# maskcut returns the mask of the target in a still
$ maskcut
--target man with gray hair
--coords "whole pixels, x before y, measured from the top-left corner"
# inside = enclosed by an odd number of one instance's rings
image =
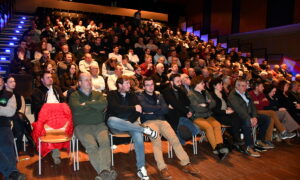
[[[69,102],[70,107],[72,111],[74,126],[75,126],[74,131],[75,134],[85,148],[89,156],[89,159],[92,165],[97,172],[96,180],[112,180],[116,179],[117,173],[110,168],[111,162],[111,158],[110,143],[108,135],[108,129],[105,123],[104,115],[107,105],[107,100],[100,92],[92,90],[92,78],[90,73],[81,73],[78,80],[79,88],[80,89],[71,94]]]
[[[169,83],[168,78],[164,71],[165,69],[164,70],[164,65],[162,63],[158,63],[155,67],[156,67],[156,71],[155,72],[152,76],[153,79],[155,83],[155,90],[160,91],[165,88],[168,83]]]
[[[228,98],[229,104],[238,115],[241,122],[241,128],[244,135],[244,136],[246,147],[245,153],[253,157],[260,157],[260,154],[255,150],[261,150],[261,148],[257,148],[254,146],[254,142],[252,138],[252,128],[257,127],[259,128],[259,132],[257,137],[257,141],[264,140],[265,135],[270,123],[270,119],[267,115],[257,114],[256,108],[253,101],[247,92],[247,81],[241,78],[237,79],[235,85],[235,89],[231,91]]]

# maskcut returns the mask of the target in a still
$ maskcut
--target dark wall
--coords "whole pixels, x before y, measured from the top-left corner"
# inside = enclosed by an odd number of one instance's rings
[[[294,8],[295,0],[268,0],[267,17],[267,28],[272,27],[282,26],[285,25],[292,24],[294,19]],[[300,8],[299,6],[298,9]]]
[[[270,27],[274,27],[296,23],[300,23],[300,0],[225,0],[188,0],[186,7],[186,12],[187,26],[194,26],[201,27],[202,33],[206,32],[212,34],[213,36],[220,35],[224,35],[232,33],[248,32],[251,31],[264,29]]]
[[[225,1],[221,0],[213,0],[212,3],[213,4],[211,14],[211,22],[210,24],[211,34],[216,35],[224,35],[229,34],[231,33],[232,15],[232,0],[228,0],[225,4],[223,2]]]

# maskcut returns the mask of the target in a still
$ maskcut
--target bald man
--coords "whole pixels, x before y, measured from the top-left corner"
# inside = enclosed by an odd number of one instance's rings
[[[79,68],[80,72],[84,73],[86,72],[90,72],[90,66],[95,65],[99,66],[98,65],[97,61],[96,61],[93,59],[91,54],[90,53],[86,53],[84,57],[84,60],[81,60],[79,63]]]
[[[111,170],[111,158],[110,143],[108,135],[108,129],[105,123],[104,112],[107,106],[107,102],[106,99],[100,92],[92,90],[92,78],[90,73],[81,73],[78,80],[79,88],[80,89],[71,94],[69,102],[72,111],[73,117],[74,127],[75,125],[74,132],[75,134],[85,148],[89,156],[89,159],[92,165],[97,172],[98,176],[94,179],[103,179],[112,180],[116,179],[117,174],[115,170]]]

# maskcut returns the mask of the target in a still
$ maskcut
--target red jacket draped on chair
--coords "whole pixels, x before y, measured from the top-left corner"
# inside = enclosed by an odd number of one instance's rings
[[[47,103],[42,106],[40,113],[39,111],[38,121],[32,124],[33,128],[32,136],[36,144],[38,150],[38,138],[47,134],[46,133],[44,126],[46,124],[52,128],[55,129],[59,129],[63,127],[68,121],[68,124],[65,130],[66,135],[71,136],[73,135],[73,126],[72,115],[71,111],[69,107],[66,103]],[[62,143],[43,143],[42,147],[41,152],[42,157],[46,156],[52,149],[60,149],[65,148],[69,151],[70,146],[70,142],[66,142]]]

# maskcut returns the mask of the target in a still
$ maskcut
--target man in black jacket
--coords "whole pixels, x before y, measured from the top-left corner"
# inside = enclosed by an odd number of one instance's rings
[[[159,133],[168,140],[175,152],[182,166],[182,171],[193,174],[197,174],[199,173],[190,163],[189,157],[182,147],[174,131],[169,124],[165,119],[164,115],[168,112],[168,107],[161,94],[154,92],[154,80],[151,78],[146,78],[143,83],[145,91],[141,93],[138,97],[142,107],[143,111],[141,117],[141,122],[146,126],[148,126]],[[154,155],[160,174],[161,179],[169,179],[173,177],[168,173],[167,167],[163,159],[163,154],[161,148],[161,136],[155,139],[150,138],[152,142],[153,146]]]
[[[179,74],[174,74],[170,76],[170,86],[166,88],[162,91],[163,96],[167,104],[169,109],[167,115],[166,113],[166,118],[169,123],[177,134],[181,143],[181,144],[185,144],[185,139],[187,138],[183,138],[181,134],[189,134],[182,131],[187,129],[188,128],[190,132],[190,136],[200,133],[200,129],[196,127],[189,118],[191,118],[193,114],[192,113],[189,109],[190,102],[186,94],[182,89],[181,84],[182,86],[181,78]],[[180,127],[184,126],[187,128],[182,128]]]
[[[40,111],[44,103],[60,103],[65,101],[64,97],[60,88],[56,86],[53,85],[53,81],[51,73],[48,71],[44,71],[46,72],[42,72],[41,79],[42,84],[37,88],[34,89],[31,98],[32,96],[32,112],[34,113],[35,121],[39,120],[38,119],[38,114]]]
[[[145,159],[144,148],[143,133],[149,136],[154,139],[158,136],[157,132],[148,127],[142,127],[136,123],[142,111],[142,109],[136,96],[134,93],[130,92],[130,79],[126,76],[120,76],[116,82],[117,90],[109,91],[107,99],[108,101],[108,117],[107,123],[111,131],[115,133],[129,133],[131,136],[134,143],[138,170],[137,175],[143,180],[149,180],[145,166]]]
[[[48,71],[44,71],[41,76],[41,80],[42,84],[37,88],[34,89],[31,97],[32,99],[32,105],[31,107],[34,114],[35,120],[36,122],[38,119],[38,115],[42,107],[45,103],[60,103],[64,102],[64,97],[60,88],[56,86],[53,85],[53,83],[52,74]],[[55,164],[60,164],[61,160],[60,157],[60,153],[58,149],[53,149],[52,152],[52,157]]]

